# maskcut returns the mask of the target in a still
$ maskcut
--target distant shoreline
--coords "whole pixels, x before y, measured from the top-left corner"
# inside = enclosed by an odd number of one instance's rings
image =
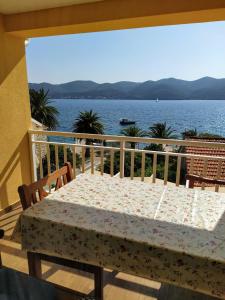
[[[46,82],[40,83],[29,83],[29,87],[32,89],[37,90],[43,89],[48,92],[48,97],[56,99],[88,99],[123,100],[157,100],[155,99],[164,100],[207,100],[216,99],[225,100],[225,79],[219,79],[208,77],[204,77],[197,80],[191,81],[187,81],[174,78],[160,79],[162,80],[154,81],[150,80],[145,82],[134,82],[124,81],[113,83],[106,83],[100,84],[93,81],[74,81],[61,84],[51,84]]]
[[[128,101],[151,101],[156,102],[156,99],[130,99],[112,98],[62,98],[58,97],[51,98],[51,97],[48,99],[53,100],[104,100],[102,101],[106,100],[111,101],[115,100]],[[158,99],[159,101],[157,102],[164,101],[225,101],[225,97],[224,99]]]

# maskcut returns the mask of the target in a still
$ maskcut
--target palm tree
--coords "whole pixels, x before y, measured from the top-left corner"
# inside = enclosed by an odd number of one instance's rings
[[[121,130],[121,134],[122,134],[129,137],[142,137],[146,136],[146,135],[145,131],[144,131],[138,127],[134,125],[135,126],[130,126]],[[130,142],[131,148],[135,149],[136,144],[135,142],[131,142],[131,144]]]
[[[183,139],[194,137],[197,137],[198,135],[197,129],[195,128],[196,129],[192,129],[184,130],[186,131],[182,132],[182,135]]]
[[[90,111],[86,111],[80,112],[78,117],[76,118],[74,123],[73,126],[73,132],[78,133],[100,134],[104,134],[104,126],[101,121],[99,115],[91,110]],[[93,140],[89,139],[86,139],[86,144],[89,145],[93,143]],[[90,151],[89,151],[88,147],[86,151],[86,156],[89,156]]]
[[[50,129],[55,129],[58,124],[57,115],[59,114],[58,110],[54,107],[50,105],[52,103],[51,102],[48,97],[48,90],[46,93],[43,88],[38,91],[34,90],[35,89],[30,89],[30,97],[31,113],[32,117],[43,124]]]
[[[163,123],[156,123],[152,125],[154,126],[149,127],[149,136],[153,138],[157,138],[168,139],[177,137],[173,134],[175,131],[169,125],[168,128],[166,122]]]

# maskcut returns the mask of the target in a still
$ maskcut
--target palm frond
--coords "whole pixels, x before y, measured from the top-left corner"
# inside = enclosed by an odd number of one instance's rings
[[[163,123],[156,123],[149,127],[149,131],[148,135],[153,138],[158,138],[169,139],[176,138],[176,135],[174,135],[175,130],[172,129],[170,125],[168,128],[166,122]]]
[[[40,89],[39,91],[33,90],[35,89],[30,89],[30,95],[31,113],[32,117],[43,124],[50,129],[54,129],[57,127],[58,123],[57,117],[59,113],[57,109],[53,106],[51,105],[51,101],[48,97],[48,91],[43,90],[45,89]]]

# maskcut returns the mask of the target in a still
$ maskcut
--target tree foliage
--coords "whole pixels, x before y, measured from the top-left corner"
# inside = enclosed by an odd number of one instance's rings
[[[86,111],[80,112],[78,117],[75,120],[73,126],[73,132],[78,133],[100,134],[104,134],[104,126],[101,120],[99,115],[91,110],[90,111]],[[92,143],[96,140],[90,139],[86,139],[86,144],[89,145],[94,144]],[[87,148],[85,154],[86,158],[90,156],[90,150],[91,149]]]
[[[184,140],[185,139],[193,137],[197,137],[198,135],[197,129],[196,128],[194,129],[188,129],[181,133]]]
[[[55,148],[54,145],[50,145],[50,171],[53,172],[56,170],[55,152]],[[58,152],[59,168],[63,167],[64,163],[64,150],[62,146],[59,146],[58,148]],[[45,177],[48,173],[47,155],[45,155],[42,160],[43,168],[43,174]],[[68,149],[67,147],[67,161],[71,163],[72,166],[73,164],[73,154],[69,147]],[[76,153],[76,168],[80,168],[81,164],[81,159],[80,155]],[[38,169],[38,175],[39,173],[39,167]]]
[[[142,158],[141,153],[135,153],[134,166],[134,176],[140,176],[141,174],[141,164]],[[131,153],[126,151],[125,156],[124,171],[124,175],[125,177],[129,177],[131,173]],[[150,155],[146,155],[145,168],[145,175],[146,177],[151,176],[152,172],[152,166],[151,168],[152,163],[152,159],[151,159]],[[115,152],[114,159],[114,175],[120,172],[120,152]],[[110,156],[107,156],[107,157],[104,163],[104,172],[110,174]]]
[[[86,111],[80,112],[78,117],[75,120],[73,126],[73,132],[80,133],[99,134],[104,134],[104,126],[100,119],[99,115],[91,110],[90,111]]]
[[[212,138],[222,138],[222,136],[220,135],[207,132],[201,132],[199,133],[196,128],[195,129],[191,129],[185,130],[182,134],[183,139],[186,139],[194,137],[209,139]]]
[[[144,131],[140,128],[134,125],[135,126],[129,126],[125,128],[122,131],[121,129],[121,134],[122,134],[129,137],[142,137],[146,136],[146,132]],[[137,143],[133,142],[130,143],[131,147],[132,148],[134,149]]]
[[[172,129],[171,126],[167,126],[167,123],[165,122],[163,123],[156,123],[149,127],[149,131],[148,135],[153,138],[157,138],[168,139],[176,138],[176,136],[174,134],[175,130]]]
[[[30,93],[31,114],[33,118],[43,124],[50,129],[54,129],[57,127],[58,123],[57,117],[59,113],[57,109],[54,106],[50,105],[51,103],[50,99],[48,97],[48,90],[46,93],[43,88],[38,91],[34,90],[35,89],[30,89],[29,93]]]

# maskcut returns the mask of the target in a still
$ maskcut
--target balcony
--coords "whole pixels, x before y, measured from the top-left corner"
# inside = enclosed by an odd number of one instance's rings
[[[192,174],[196,170],[201,170],[201,175],[207,177],[212,167],[216,170],[215,179],[223,178],[223,171],[225,158],[222,154],[225,148],[225,143],[194,140],[168,140],[144,138],[133,138],[121,136],[81,134],[35,130],[29,130],[29,136],[31,156],[31,164],[33,180],[40,178],[57,169],[70,158],[74,170],[73,174],[75,179],[82,173],[96,174],[104,177],[106,171],[111,177],[115,176],[122,178],[126,177],[135,180],[143,181],[149,184],[176,186],[182,189],[189,185],[185,178],[186,173]],[[179,288],[127,274],[106,269],[104,276],[104,292],[106,300],[115,299],[178,299],[182,297],[188,299],[215,299],[210,297]],[[27,272],[27,266],[26,253],[20,250],[20,245],[11,241],[10,237],[21,211],[21,207],[16,207],[9,213],[0,218],[0,227],[5,230],[6,236],[2,244],[3,259],[6,265],[21,271]],[[92,278],[81,272],[72,271],[67,268],[45,263],[43,269],[43,278],[75,290],[82,294],[92,297],[93,291],[93,285]],[[204,149],[209,149],[218,155],[212,155],[188,153],[187,149]],[[204,184],[197,184],[195,188],[214,190],[219,193],[225,191],[217,185],[215,186]],[[160,145],[161,151],[145,149],[151,145]],[[140,164],[140,170],[136,166],[137,156],[139,156]],[[91,139],[91,145],[84,142]],[[161,173],[158,169],[163,166]]]
[[[224,1],[196,1],[192,0],[186,1],[171,0],[170,5],[165,5],[165,1],[135,1],[123,0],[119,6],[117,1],[71,1],[70,6],[65,6],[67,1],[61,1],[60,5],[53,4],[48,1],[22,1],[3,1],[0,10],[0,37],[1,45],[0,68],[1,129],[0,182],[1,213],[13,207],[12,211],[0,217],[0,227],[6,231],[5,237],[1,244],[3,263],[8,266],[28,273],[26,253],[20,250],[20,245],[11,241],[10,236],[16,221],[21,212],[21,207],[16,205],[18,200],[17,187],[24,183],[29,183],[33,180],[59,168],[62,163],[70,157],[74,168],[74,178],[85,172],[98,174],[103,177],[106,171],[111,176],[128,177],[132,180],[146,181],[148,184],[173,185],[184,187],[190,185],[185,179],[186,174],[195,174],[207,177],[212,174],[215,179],[224,179],[224,155],[220,155],[221,151],[216,151],[211,155],[203,151],[199,153],[187,151],[187,148],[224,149],[224,143],[220,142],[187,141],[150,139],[135,139],[122,137],[104,136],[78,135],[70,133],[29,131],[29,146],[27,137],[30,126],[30,111],[28,93],[25,51],[25,42],[27,38],[121,29],[201,22],[222,21],[225,17],[225,6]],[[105,296],[106,300],[117,299],[208,299],[212,298],[130,275],[106,270],[105,275]],[[44,279],[53,281],[86,294],[92,295],[93,285],[91,278],[82,273],[75,272],[49,264],[44,264]],[[217,192],[224,192],[222,187],[198,183],[194,188],[207,189],[213,189]],[[74,138],[79,139],[96,139],[100,142],[94,145],[85,145],[83,141],[74,142]],[[153,144],[166,145],[160,148],[164,151],[147,150],[143,147]],[[130,142],[137,143],[135,149],[131,148]],[[52,137],[43,142],[41,136]],[[136,168],[137,158],[140,166]],[[91,155],[87,155],[88,149]],[[64,138],[70,139],[65,142]]]
[[[82,173],[87,173],[103,175],[105,173],[122,178],[126,177],[132,180],[138,180],[154,184],[189,187],[189,180],[186,180],[186,175],[195,175],[214,180],[224,179],[225,163],[225,144],[224,140],[207,140],[201,139],[189,140],[146,138],[139,138],[109,135],[103,135],[83,134],[67,132],[59,132],[36,130],[29,130],[30,149],[32,160],[31,166],[34,181],[37,177],[41,178],[59,168],[65,162],[69,159],[73,167],[74,173],[74,178]],[[212,190],[216,192],[224,192],[225,188],[214,184],[201,182],[197,182],[193,185],[198,189],[207,190]],[[92,142],[86,143],[87,140]]]

